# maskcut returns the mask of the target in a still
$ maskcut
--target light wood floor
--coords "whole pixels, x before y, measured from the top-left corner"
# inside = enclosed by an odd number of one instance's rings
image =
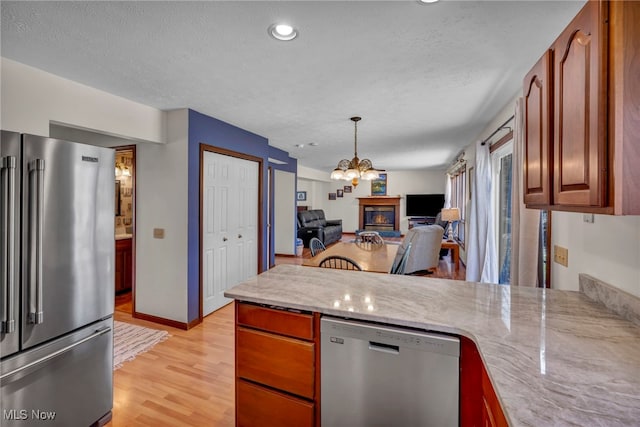
[[[130,297],[125,294],[116,299],[115,320],[168,331],[171,337],[129,362],[125,362],[121,368],[114,372],[114,397],[113,420],[106,425],[110,427],[133,426],[175,427],[186,426],[233,426],[235,422],[234,383],[234,307],[232,303],[206,317],[202,324],[186,331],[132,318]],[[465,274],[463,266],[456,272],[446,256],[431,277],[463,279]],[[303,258],[311,255],[306,248],[302,257],[276,257],[276,264],[287,263],[300,264]],[[345,240],[353,238],[346,234]]]
[[[122,321],[157,329],[167,330],[171,335],[167,340],[156,345],[149,351],[138,356],[132,361],[124,363],[122,367],[114,372],[114,404],[112,421],[106,425],[111,427],[130,426],[233,426],[235,421],[234,390],[234,309],[232,303],[205,318],[202,324],[186,331],[132,318],[130,314],[116,310],[115,320]]]

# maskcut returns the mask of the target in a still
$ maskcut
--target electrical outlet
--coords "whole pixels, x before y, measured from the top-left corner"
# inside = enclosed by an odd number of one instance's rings
[[[554,245],[554,262],[555,262],[566,267],[568,267],[568,249],[557,245]]]
[[[583,214],[583,222],[588,223],[594,223],[594,214]]]

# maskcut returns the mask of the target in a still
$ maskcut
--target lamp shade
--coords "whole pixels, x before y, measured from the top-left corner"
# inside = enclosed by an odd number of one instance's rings
[[[458,208],[445,208],[441,210],[441,219],[444,221],[459,221],[460,219],[460,212]]]

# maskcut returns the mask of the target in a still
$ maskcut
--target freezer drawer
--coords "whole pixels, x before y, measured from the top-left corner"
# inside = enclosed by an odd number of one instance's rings
[[[113,401],[113,320],[108,318],[47,344],[2,361],[0,365],[0,395],[2,403],[2,412],[0,416],[0,424],[4,427],[41,425],[66,427],[71,426],[88,426],[95,422],[111,410]]]
[[[459,377],[459,338],[417,331],[323,317],[321,323],[321,411],[322,425],[326,427],[373,427],[400,426],[407,427],[438,426],[458,427]]]

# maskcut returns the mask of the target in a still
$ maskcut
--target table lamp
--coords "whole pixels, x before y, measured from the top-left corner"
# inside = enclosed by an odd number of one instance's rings
[[[441,211],[441,219],[444,221],[448,221],[447,240],[449,241],[453,241],[453,229],[452,222],[460,220],[460,212],[458,208],[443,208]]]

